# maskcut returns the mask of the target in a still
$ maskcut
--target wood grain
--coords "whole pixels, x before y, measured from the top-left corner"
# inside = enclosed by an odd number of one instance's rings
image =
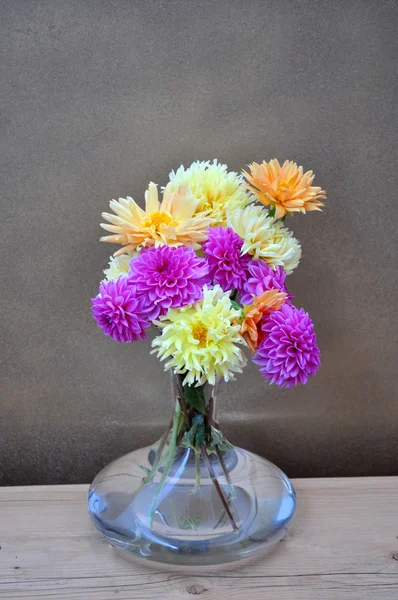
[[[126,559],[104,542],[90,524],[85,505],[87,485],[7,488],[0,488],[0,598],[8,600],[33,598],[75,600],[192,600],[196,596],[209,600],[398,600],[398,477],[376,478],[319,479],[294,481],[298,496],[298,515],[289,535],[273,553],[251,562],[234,564],[209,570],[173,570]]]

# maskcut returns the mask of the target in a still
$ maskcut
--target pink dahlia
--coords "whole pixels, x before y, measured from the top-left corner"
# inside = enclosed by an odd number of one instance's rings
[[[304,309],[298,309],[290,304],[285,304],[277,311],[271,312],[265,321],[262,327],[265,337],[253,359],[260,368],[262,375],[271,383],[275,383],[281,387],[291,387],[299,383],[305,384],[310,376],[315,374],[320,364],[320,353],[315,336],[313,323]]]
[[[219,227],[208,229],[208,238],[202,247],[207,259],[209,265],[211,281],[215,284],[219,284],[225,292],[226,291],[241,288],[246,280],[248,275],[247,268],[251,258],[249,254],[242,255],[243,240],[230,228]]]
[[[185,305],[195,303],[202,298],[204,284],[209,284],[208,267],[205,259],[197,257],[193,249],[189,247],[176,247],[163,246],[143,249],[138,256],[131,261],[128,279],[130,285],[134,287],[138,296],[143,298],[148,308],[151,320],[166,313],[169,308],[179,308]]]
[[[104,329],[104,333],[119,342],[131,342],[141,339],[147,339],[144,330],[151,325],[147,319],[147,311],[144,307],[144,303],[142,299],[137,297],[133,288],[129,286],[127,278],[123,275],[115,280],[105,281],[101,282],[98,295],[92,299],[92,308],[93,316],[100,328]]]
[[[248,277],[239,290],[242,303],[247,304],[251,304],[253,301],[253,296],[259,296],[267,290],[278,289],[279,291],[287,293],[287,290],[285,284],[286,273],[282,267],[279,265],[275,271],[264,261],[259,259],[257,260],[251,260],[248,266]],[[288,299],[294,297],[288,293]]]

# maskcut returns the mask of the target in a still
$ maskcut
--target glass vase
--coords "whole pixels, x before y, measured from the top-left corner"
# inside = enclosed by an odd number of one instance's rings
[[[272,463],[250,452],[230,444],[224,436],[217,420],[216,407],[221,384],[194,387],[182,385],[184,376],[172,375],[173,414],[165,433],[154,445],[134,451],[110,463],[95,478],[88,493],[88,509],[94,525],[112,545],[131,554],[148,560],[177,565],[209,565],[230,562],[249,557],[274,545],[283,538],[294,517],[296,505],[294,488],[285,474]]]

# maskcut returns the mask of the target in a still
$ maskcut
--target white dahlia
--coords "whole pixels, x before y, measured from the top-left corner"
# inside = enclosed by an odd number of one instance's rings
[[[293,237],[292,233],[279,221],[271,217],[267,217],[267,212],[260,206],[250,205],[243,209],[237,209],[227,214],[227,223],[244,241],[242,252],[251,254],[256,259],[262,259],[275,269],[281,265],[289,275],[298,266],[301,256],[301,246],[297,239]]]
[[[228,172],[226,164],[219,164],[215,158],[212,163],[208,161],[196,161],[187,168],[180,166],[176,172],[172,171],[169,175],[169,182],[164,189],[164,193],[174,192],[182,186],[187,187],[198,202],[195,213],[205,212],[214,222],[212,226],[225,225],[226,219],[226,212],[239,208],[243,208],[255,200],[242,186],[243,177],[234,172]]]
[[[128,252],[128,253],[116,257],[111,255],[109,262],[109,267],[103,271],[105,275],[106,281],[115,280],[121,275],[125,275],[129,272],[130,264],[131,259],[138,253],[135,252]]]

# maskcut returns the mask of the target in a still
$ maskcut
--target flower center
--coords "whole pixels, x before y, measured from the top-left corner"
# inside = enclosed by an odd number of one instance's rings
[[[156,269],[157,272],[160,273],[164,273],[168,271],[169,264],[166,259],[165,261],[160,261]]]
[[[168,225],[172,223],[172,217],[168,214],[164,212],[154,212],[150,214],[144,222],[144,227],[153,227],[157,230],[162,225]]]
[[[215,193],[212,191],[207,191],[206,194],[206,198],[204,204],[204,209],[206,210],[213,209],[214,205],[221,202],[221,193],[219,192]]]
[[[203,346],[206,344],[207,338],[208,329],[200,322],[192,326],[192,335],[195,339],[199,341],[199,346]]]
[[[280,180],[278,183],[277,190],[279,192],[290,191],[294,188],[294,184],[293,184],[289,181]]]

